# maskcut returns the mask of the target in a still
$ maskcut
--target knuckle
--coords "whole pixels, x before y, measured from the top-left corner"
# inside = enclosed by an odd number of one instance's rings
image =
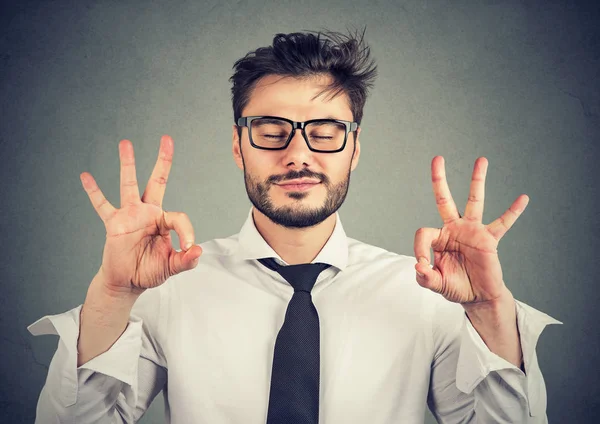
[[[449,203],[449,198],[445,196],[438,196],[436,199],[436,203],[439,205],[444,205]]]
[[[170,213],[174,213],[176,220],[180,221],[178,222],[184,221],[188,219],[187,214],[186,214],[183,212],[177,211],[179,212],[172,212]]]
[[[106,200],[108,199],[104,198],[100,200],[96,205],[98,209],[100,209],[109,202]]]
[[[166,185],[168,180],[166,177],[160,176],[158,177],[154,177],[153,180],[156,183],[160,185]]]
[[[105,218],[104,222],[107,224],[111,222],[117,215],[117,211],[113,211],[113,212],[108,214]]]

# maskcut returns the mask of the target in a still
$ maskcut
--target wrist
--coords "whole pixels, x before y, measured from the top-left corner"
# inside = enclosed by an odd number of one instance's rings
[[[494,322],[498,325],[503,321],[516,319],[516,305],[515,300],[511,292],[506,287],[500,296],[494,299],[485,301],[462,304],[462,305],[471,321],[488,322]]]
[[[100,270],[89,285],[85,301],[80,312],[80,328],[77,347],[78,351],[77,366],[81,365],[109,349],[123,333],[127,327],[131,311],[135,302],[141,293],[134,293],[111,288],[106,282]]]
[[[523,359],[519,331],[517,323],[516,303],[508,288],[505,293],[494,300],[467,305],[463,304],[467,317],[484,342],[492,352],[503,358],[518,367],[523,367]]]
[[[116,283],[110,279],[102,266],[101,266],[91,283],[90,287],[94,286],[94,290],[103,296],[116,302],[128,302],[132,300],[135,301],[145,290],[144,288],[134,287],[130,284]]]
[[[89,316],[93,316],[96,324],[101,324],[107,326],[111,326],[115,324],[122,324],[123,319],[129,316],[129,314],[136,300],[144,290],[133,291],[127,288],[121,288],[108,284],[101,269],[93,279],[88,289],[84,304],[81,312],[83,315],[85,310]]]

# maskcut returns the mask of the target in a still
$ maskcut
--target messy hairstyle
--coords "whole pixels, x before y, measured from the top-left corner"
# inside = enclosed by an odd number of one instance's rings
[[[268,75],[279,75],[284,77],[307,78],[327,74],[332,77],[332,83],[316,96],[329,92],[332,99],[342,92],[348,96],[354,121],[360,125],[369,88],[372,88],[377,72],[374,60],[370,58],[370,49],[364,42],[365,27],[362,34],[350,32],[348,36],[337,32],[327,31],[320,32],[310,31],[286,34],[279,33],[274,36],[272,46],[262,47],[248,53],[233,65],[234,73],[229,80],[232,84],[232,99],[235,125],[248,101],[258,80]]]

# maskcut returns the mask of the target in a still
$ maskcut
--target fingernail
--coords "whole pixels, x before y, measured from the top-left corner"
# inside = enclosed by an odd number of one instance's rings
[[[416,274],[420,277],[425,277],[425,275],[417,271]]]
[[[185,245],[185,250],[189,250],[193,244],[191,241],[188,241]]]
[[[419,257],[418,259],[418,263],[426,263],[426,264],[430,262],[424,257]]]

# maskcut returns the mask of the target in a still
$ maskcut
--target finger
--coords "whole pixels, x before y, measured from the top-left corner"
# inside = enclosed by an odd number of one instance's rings
[[[440,236],[441,230],[434,228],[420,228],[415,232],[414,243],[414,250],[415,256],[418,262],[424,264],[424,266],[428,266],[431,261],[430,250],[431,252],[431,247],[435,240]]]
[[[442,290],[442,280],[441,275],[438,270],[433,269],[430,264],[431,264],[430,250],[432,245],[435,241],[440,236],[441,230],[433,228],[421,228],[416,231],[414,242],[414,250],[417,261],[415,265],[416,276],[416,280],[422,287],[427,288],[439,294]]]
[[[419,228],[415,234],[414,245],[414,250],[417,261],[415,265],[416,276],[416,280],[422,287],[427,288],[437,293],[441,293],[442,289],[442,279],[439,271],[431,267],[431,260],[430,253],[432,244],[437,240],[441,233],[441,229],[431,228]]]
[[[431,166],[432,178],[432,182],[437,208],[444,223],[450,222],[460,218],[460,215],[451,195],[450,190],[447,183],[443,157],[437,156],[433,158]]]
[[[180,212],[165,212],[163,214],[163,230],[169,231],[173,230],[177,233],[182,251],[186,251],[193,246],[195,237],[192,224],[187,214]]]
[[[473,171],[469,195],[464,214],[465,219],[481,222],[483,217],[485,189],[485,182],[488,166],[488,162],[486,158],[482,157],[476,160]]]
[[[423,287],[433,291],[436,293],[443,293],[442,277],[439,271],[428,266],[426,269],[417,270],[416,275],[416,280],[419,285]]]
[[[94,208],[103,222],[107,221],[115,214],[116,210],[107,200],[98,186],[95,180],[91,174],[86,172],[80,173],[80,179],[85,190]]]
[[[137,181],[135,166],[135,160],[132,142],[128,140],[122,140],[119,144],[119,153],[121,166],[120,173],[121,206],[121,207],[141,202],[140,201],[139,192]]]
[[[149,181],[142,197],[142,202],[154,204],[162,208],[162,202],[163,200],[169,173],[171,168],[174,150],[172,137],[165,135],[161,138],[158,158],[153,170]]]
[[[529,201],[529,197],[522,193],[512,204],[501,216],[491,223],[486,226],[489,232],[493,235],[496,240],[500,240],[504,235],[512,226],[525,209]]]
[[[199,257],[203,254],[202,248],[198,245],[194,245],[190,250],[186,251],[180,251],[173,254],[172,257],[170,266],[174,274],[189,270],[197,266],[199,262]]]

